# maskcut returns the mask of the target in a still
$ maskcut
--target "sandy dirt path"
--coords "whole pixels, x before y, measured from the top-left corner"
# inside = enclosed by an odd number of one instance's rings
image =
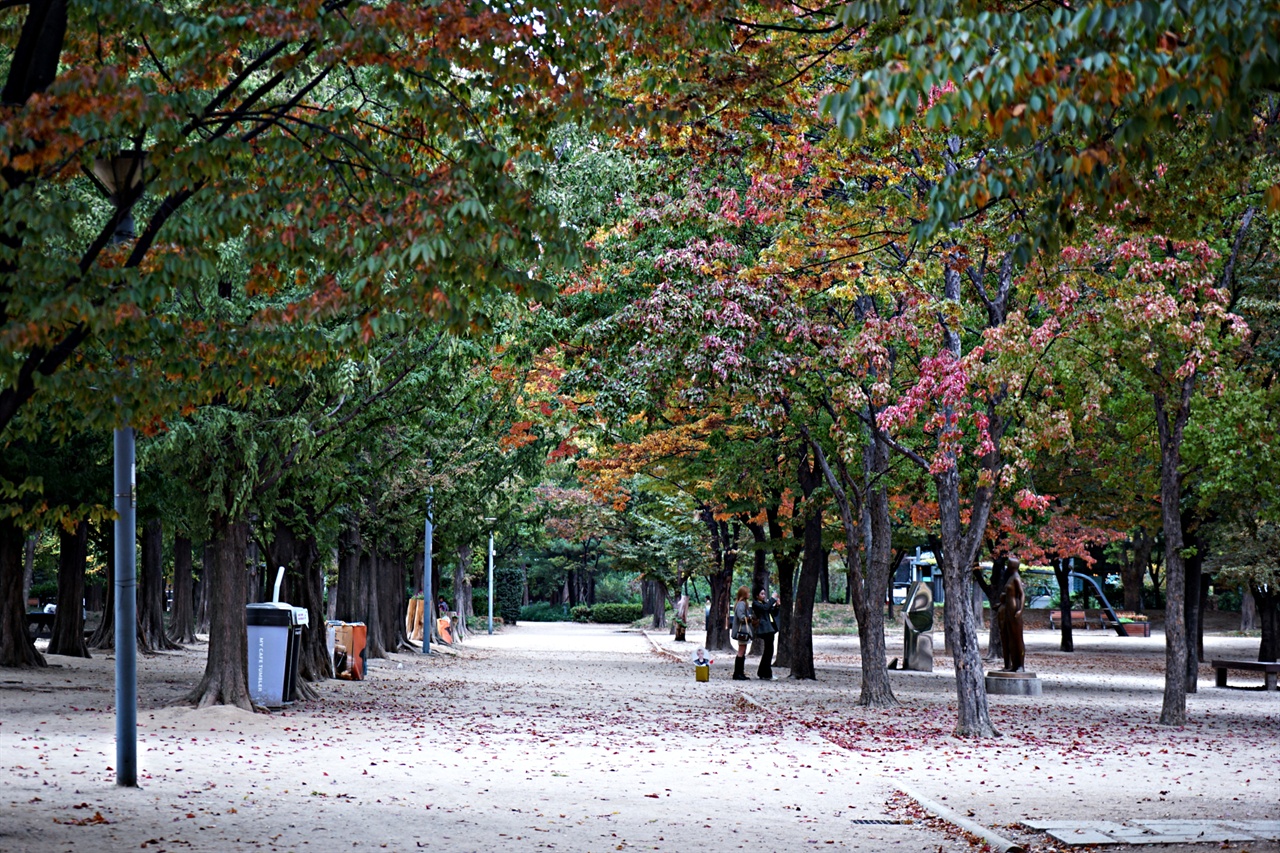
[[[662,657],[640,633],[599,626],[531,624],[472,638],[460,652],[430,657],[404,653],[373,664],[366,682],[325,682],[321,699],[270,716],[227,709],[188,710],[168,706],[199,678],[205,647],[144,658],[140,663],[139,789],[115,788],[111,658],[50,660],[61,666],[41,671],[0,671],[0,851],[227,850],[752,850],[828,849],[929,851],[969,849],[962,841],[927,825],[857,823],[900,818],[888,810],[893,788],[880,773],[884,760],[865,760],[805,726],[743,703],[722,659],[711,683],[696,684],[690,666]],[[749,682],[749,695],[781,708],[833,685]]]

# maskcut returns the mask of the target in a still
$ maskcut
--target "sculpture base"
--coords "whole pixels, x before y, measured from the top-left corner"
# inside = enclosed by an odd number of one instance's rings
[[[985,681],[987,694],[1004,695],[1037,696],[1042,695],[1042,685],[1035,673],[1022,672],[991,671],[986,673]]]

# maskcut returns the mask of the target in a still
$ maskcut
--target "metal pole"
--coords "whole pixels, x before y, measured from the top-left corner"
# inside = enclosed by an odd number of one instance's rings
[[[117,785],[125,787],[137,787],[137,768],[136,725],[137,714],[136,643],[136,598],[135,455],[134,432],[130,426],[114,430],[114,501],[117,518],[114,524],[115,586],[115,666]]]
[[[424,556],[422,589],[423,593],[424,621],[423,654],[428,655],[432,654],[430,646],[431,631],[434,624],[434,599],[432,587],[433,512],[430,494],[428,494],[424,527]]]
[[[488,632],[491,636],[493,632],[493,609],[494,587],[493,562],[494,553],[493,538],[493,532],[492,528],[489,532],[488,561]]]

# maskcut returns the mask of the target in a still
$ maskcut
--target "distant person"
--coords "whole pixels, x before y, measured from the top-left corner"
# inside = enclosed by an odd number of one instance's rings
[[[440,616],[447,616],[451,612],[447,601],[443,595],[441,595],[438,601],[438,609]]]
[[[745,674],[745,659],[748,646],[752,640],[750,595],[748,586],[742,586],[738,589],[734,610],[733,635],[738,644],[733,680],[749,680]]]
[[[767,592],[763,587],[758,593],[756,601],[751,605],[755,618],[755,635],[763,641],[762,656],[756,673],[761,680],[772,680],[771,666],[774,649],[774,642],[777,631],[776,618],[779,611],[779,602]]]

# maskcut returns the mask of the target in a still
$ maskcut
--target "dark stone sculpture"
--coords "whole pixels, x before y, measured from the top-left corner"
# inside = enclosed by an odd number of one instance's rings
[[[907,603],[904,614],[904,669],[918,671],[933,672],[933,642],[932,631],[934,620],[934,607],[932,590],[926,582],[917,581],[909,588]]]
[[[1001,595],[996,613],[1004,658],[1003,672],[1024,672],[1025,650],[1023,634],[1023,614],[1025,602],[1025,588],[1020,575],[1020,562],[1017,558],[1009,557],[1007,562],[1009,574]]]

